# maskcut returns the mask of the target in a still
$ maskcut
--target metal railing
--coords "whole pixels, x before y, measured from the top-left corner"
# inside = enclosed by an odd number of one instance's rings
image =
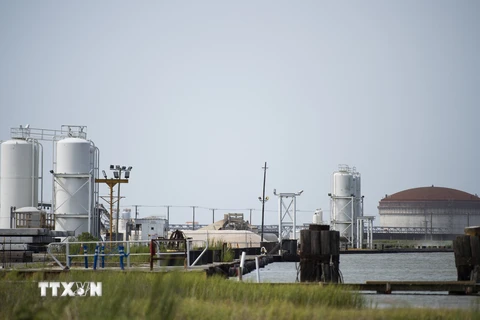
[[[150,245],[150,270],[153,270],[153,261],[159,261],[159,266],[161,260],[166,261],[173,260],[184,259],[184,268],[192,267],[196,265],[208,249],[208,241],[201,240],[181,239],[152,239]],[[190,251],[192,247],[192,241],[198,241],[204,243],[204,248],[195,261],[190,265]],[[168,250],[166,251],[161,251],[161,248]],[[176,245],[177,250],[173,250]]]
[[[131,269],[131,256],[144,256],[149,258],[144,263],[148,263],[152,257],[152,253],[161,258],[171,255],[173,252],[162,252],[151,249],[147,252],[132,252],[132,247],[147,247],[152,244],[151,240],[136,240],[134,241],[94,241],[72,242],[54,242],[47,245],[47,254],[63,269],[68,269],[72,267],[72,258],[83,258],[85,268],[88,269],[90,264],[89,258],[93,258],[92,269],[95,270],[99,267],[105,269],[106,258],[117,257],[120,268],[124,270],[126,261],[126,267]],[[186,248],[183,254],[185,260],[184,267],[187,269],[196,265],[208,248],[208,241],[196,240],[204,244],[205,248],[200,254],[194,262],[190,265],[190,252],[193,240],[189,239],[185,241]],[[172,240],[164,239],[158,239],[153,241],[160,242],[172,242]],[[65,260],[63,264],[57,256],[64,256]],[[79,251],[72,253],[71,251],[76,249]],[[173,240],[178,242],[180,240]],[[159,248],[158,244],[156,247]]]

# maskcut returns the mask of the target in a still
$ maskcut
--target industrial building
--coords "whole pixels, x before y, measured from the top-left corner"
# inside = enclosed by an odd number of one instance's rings
[[[449,239],[456,235],[464,233],[464,228],[468,226],[480,225],[480,198],[476,195],[455,189],[433,186],[414,188],[387,195],[380,200],[378,208],[380,219],[380,227],[391,232],[400,233],[425,234],[426,238],[430,235],[432,239],[438,238],[438,235],[450,235]],[[403,232],[399,230],[403,228]]]

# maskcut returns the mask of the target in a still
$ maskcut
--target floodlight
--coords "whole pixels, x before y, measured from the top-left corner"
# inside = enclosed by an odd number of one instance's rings
[[[114,178],[118,179],[119,177],[119,172],[117,171],[112,172],[114,173]]]
[[[115,166],[111,164],[110,166],[110,170],[114,170],[115,168]]]

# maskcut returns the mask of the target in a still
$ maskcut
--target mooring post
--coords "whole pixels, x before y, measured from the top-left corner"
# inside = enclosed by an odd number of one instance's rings
[[[312,281],[317,282],[321,281],[322,275],[321,261],[318,259],[321,255],[321,244],[320,231],[312,230],[310,231],[311,241],[311,257],[310,268],[311,276],[308,281]]]
[[[453,246],[457,271],[457,281],[477,281],[479,276],[480,266],[480,226],[474,227],[466,227],[464,231],[466,235],[457,236],[453,242]]]
[[[329,231],[329,226],[313,224],[309,226],[309,230],[301,230],[300,237],[301,241],[300,246],[300,282],[320,282],[318,281],[339,283],[339,241],[340,237],[338,231]]]
[[[300,245],[300,282],[304,282],[315,281],[314,276],[315,278],[314,269],[312,258],[311,249],[311,230],[301,230],[300,233],[301,244]]]

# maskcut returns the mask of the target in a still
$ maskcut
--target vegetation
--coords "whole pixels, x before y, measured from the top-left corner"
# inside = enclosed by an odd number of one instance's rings
[[[290,286],[280,286],[265,284],[241,283],[214,277],[206,279],[204,273],[190,272],[170,272],[166,273],[140,272],[91,272],[71,271],[62,274],[55,280],[50,279],[46,281],[81,282],[102,282],[103,293],[102,297],[51,297],[51,290],[47,290],[47,297],[41,297],[37,282],[43,280],[48,274],[36,273],[29,279],[25,279],[15,272],[6,273],[0,281],[0,319],[184,319],[306,319],[477,319],[480,315],[477,311],[412,309],[377,310],[366,308],[364,299],[359,294],[330,287],[294,285]],[[60,289],[59,294],[64,290]]]

